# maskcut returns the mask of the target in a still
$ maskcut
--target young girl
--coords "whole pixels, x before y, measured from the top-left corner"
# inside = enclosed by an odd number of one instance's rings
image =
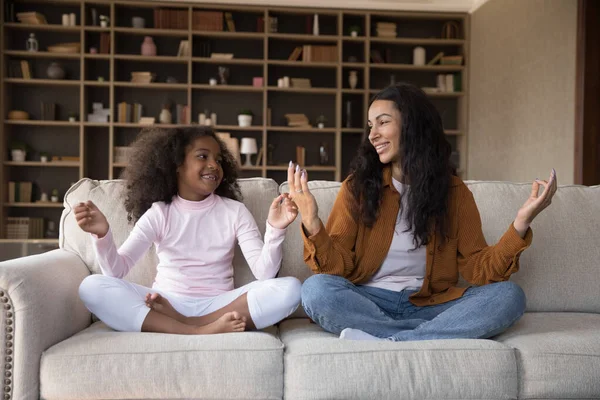
[[[79,293],[87,308],[111,328],[120,331],[137,331],[182,334],[209,334],[259,329],[275,324],[295,311],[300,301],[300,282],[294,277],[274,278],[279,270],[282,257],[281,248],[286,228],[297,216],[296,206],[284,195],[277,197],[270,206],[263,244],[255,221],[247,208],[238,199],[240,194],[234,157],[210,129],[203,127],[170,129],[155,129],[142,132],[134,144],[133,158],[126,170],[127,190],[125,205],[129,220],[135,222],[132,233],[118,250],[115,245],[107,219],[91,201],[79,204],[74,208],[76,220],[81,228],[92,235],[94,248],[103,275],[91,275],[82,282]],[[154,242],[159,260],[156,277],[152,288],[147,288],[122,279]],[[236,239],[257,281],[234,290],[232,261]]]

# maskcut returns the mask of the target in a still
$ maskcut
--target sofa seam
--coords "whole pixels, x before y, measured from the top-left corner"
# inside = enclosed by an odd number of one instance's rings
[[[226,352],[230,351],[243,352],[253,353],[260,352],[270,352],[277,353],[283,351],[285,347],[282,347],[278,349],[252,350],[247,350],[233,349],[225,350],[221,349],[207,350],[185,350],[167,351],[147,352],[149,351],[141,352],[132,352],[124,353],[120,352],[112,353],[79,354],[70,354],[66,355],[62,354],[52,355],[44,354],[43,356],[48,358],[57,357],[84,357],[101,356],[124,355],[147,355],[162,354],[193,353],[221,352]]]
[[[458,351],[470,351],[482,351],[487,352],[491,351],[504,352],[510,352],[514,353],[516,349],[514,348],[509,348],[505,349],[391,349],[359,350],[347,351],[331,353],[315,353],[307,354],[291,355],[287,353],[289,357],[305,357],[319,355],[331,355],[346,354],[369,353],[374,353],[407,352],[435,352]]]
[[[16,325],[15,310],[10,296],[4,288],[0,287],[0,302],[4,304],[3,308],[5,312],[4,319],[5,323],[5,327],[4,331],[0,332],[1,338],[4,344],[4,358],[2,368],[2,379],[4,396],[2,397],[6,400],[10,400],[13,398],[14,388],[14,381],[13,377],[14,369],[14,344],[16,336]]]

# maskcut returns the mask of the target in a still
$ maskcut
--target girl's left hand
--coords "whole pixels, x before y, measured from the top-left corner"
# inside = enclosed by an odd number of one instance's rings
[[[284,229],[294,221],[298,214],[298,209],[294,202],[290,199],[288,194],[286,193],[275,198],[270,207],[268,217],[268,222],[273,228]]]
[[[551,204],[551,201],[557,189],[557,181],[556,172],[553,168],[550,177],[548,181],[536,179],[532,185],[532,191],[529,197],[525,203],[519,210],[516,218],[513,224],[515,228],[521,235],[523,237],[535,217]],[[545,187],[543,192],[540,196],[538,194],[540,186]]]

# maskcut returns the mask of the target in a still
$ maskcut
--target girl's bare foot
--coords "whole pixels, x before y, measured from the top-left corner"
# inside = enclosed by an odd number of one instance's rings
[[[244,318],[242,318],[241,314],[236,311],[226,313],[215,321],[203,326],[197,327],[197,334],[215,334],[220,333],[239,332],[244,332],[246,325]]]
[[[145,300],[146,305],[151,309],[155,311],[166,315],[173,319],[186,324],[186,317],[181,314],[172,306],[168,300],[157,293],[147,293]]]

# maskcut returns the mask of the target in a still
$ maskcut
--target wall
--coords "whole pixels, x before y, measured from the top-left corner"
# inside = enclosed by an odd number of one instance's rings
[[[529,181],[535,178],[547,179],[552,167],[556,168],[560,184],[572,183],[574,179],[574,137],[577,0],[490,0],[474,11],[471,17],[469,138],[468,143],[468,179],[487,180]]]

